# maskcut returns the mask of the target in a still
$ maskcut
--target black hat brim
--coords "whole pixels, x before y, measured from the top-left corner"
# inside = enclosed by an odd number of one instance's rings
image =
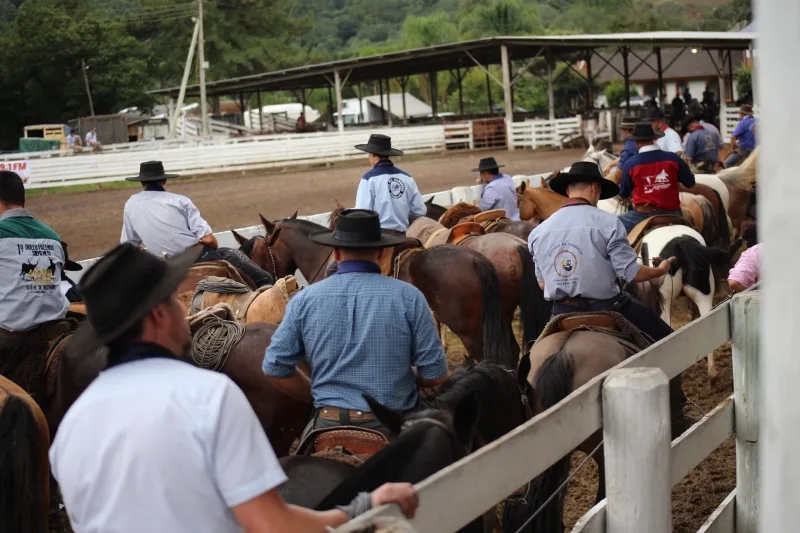
[[[77,330],[68,347],[69,353],[78,356],[95,351],[111,343],[125,333],[160,303],[172,294],[186,277],[188,270],[196,261],[202,252],[202,248],[194,247],[187,250],[171,259],[166,260],[167,266],[163,276],[147,290],[143,288],[143,294],[136,307],[118,322],[114,328],[102,333],[97,332],[91,323],[91,311]],[[110,294],[110,298],[119,296]]]
[[[503,168],[506,166],[504,165],[494,165],[490,166],[480,166],[471,170],[471,172],[480,172],[485,170],[489,170]]]
[[[69,271],[81,271],[83,270],[83,266],[76,262],[71,260],[67,260],[64,265],[64,270]]]
[[[381,238],[376,241],[343,241],[336,238],[334,231],[328,230],[314,233],[309,236],[310,240],[316,243],[326,246],[346,249],[351,248],[355,249],[374,248],[383,248],[392,247],[402,243],[406,240],[405,236],[392,234],[385,232],[381,232]]]
[[[372,154],[382,156],[400,156],[404,155],[404,152],[400,150],[392,148],[388,149],[369,144],[358,144],[353,148]]]
[[[177,174],[161,174],[163,175],[151,176],[141,176],[130,177],[126,178],[126,181],[139,182],[146,182],[159,181],[169,179],[179,178],[181,176]]]
[[[619,195],[619,186],[612,181],[601,177],[577,174],[560,173],[550,181],[549,186],[551,190],[563,196],[567,196],[567,189],[569,185],[576,183],[592,183],[596,182],[601,184],[601,194],[600,199],[609,199]]]

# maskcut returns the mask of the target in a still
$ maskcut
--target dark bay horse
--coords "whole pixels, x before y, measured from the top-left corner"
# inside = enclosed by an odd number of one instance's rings
[[[492,264],[481,254],[465,248],[447,245],[428,250],[419,250],[407,256],[398,271],[398,279],[411,283],[421,290],[437,319],[449,327],[462,341],[471,358],[478,362],[484,359],[514,361],[508,364],[513,368],[518,352],[518,346],[505,318],[509,314],[504,310],[497,274]],[[273,264],[280,277],[299,269],[311,284],[324,278],[325,269],[332,255],[332,249],[315,243],[308,238],[311,233],[327,230],[322,226],[305,220],[287,219],[273,223],[261,217],[270,238],[258,237],[244,240],[241,249],[257,264],[269,272],[268,265]],[[409,238],[415,248],[420,242]]]
[[[295,388],[289,388],[293,383],[275,381],[261,371],[264,355],[277,326],[260,323],[248,324],[244,338],[233,349],[221,371],[228,376],[241,388],[259,419],[277,455],[281,456],[288,455],[290,447],[308,422],[312,410],[307,371],[300,365],[295,375],[297,382]],[[53,435],[68,408],[99,374],[106,364],[106,356],[104,351],[76,356],[68,348],[62,357],[57,372],[56,393],[42,405]]]
[[[11,533],[49,533],[48,512],[50,501],[49,468],[48,452],[50,441],[47,423],[41,410],[34,400],[24,390],[8,379],[0,376],[0,531]]]

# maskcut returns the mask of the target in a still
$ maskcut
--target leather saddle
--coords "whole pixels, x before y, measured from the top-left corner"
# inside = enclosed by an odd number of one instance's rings
[[[599,311],[586,313],[579,312],[562,314],[553,317],[545,327],[534,345],[534,349],[542,339],[559,332],[582,330],[591,331],[597,331],[614,336],[618,342],[631,348],[634,353],[647,347],[651,344],[650,340],[622,315],[612,311]]]
[[[659,227],[675,225],[684,225],[688,226],[686,219],[684,217],[676,215],[655,215],[644,220],[634,227],[627,237],[628,241],[637,253],[640,251],[643,239],[649,232]]]
[[[349,460],[343,460],[341,458],[354,457],[357,463],[365,461],[386,447],[389,443],[388,438],[380,432],[365,428],[353,426],[339,426],[330,428],[320,429],[310,432],[299,445],[295,455],[304,455],[323,456],[349,464]]]
[[[264,286],[254,291],[242,292],[218,292],[214,290],[198,290],[193,294],[189,303],[189,312],[196,313],[220,303],[228,304],[233,313],[233,321],[246,322],[248,311],[256,298],[264,298],[269,301],[272,311],[271,316],[261,316],[260,320],[268,323],[279,324],[282,320],[288,300],[299,288],[296,278],[291,275],[276,281],[274,286]],[[258,300],[263,303],[266,300]]]
[[[448,244],[452,244],[457,246],[461,244],[469,238],[475,236],[485,234],[484,228],[478,222],[465,222],[458,224],[451,229],[446,242]]]
[[[581,328],[587,329],[592,328],[599,328],[608,329],[612,331],[621,331],[619,327],[617,317],[608,314],[594,313],[582,313],[565,316],[559,320],[559,327],[561,331],[572,331]]]

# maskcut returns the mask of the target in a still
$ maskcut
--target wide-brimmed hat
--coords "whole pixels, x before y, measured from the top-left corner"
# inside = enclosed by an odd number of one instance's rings
[[[126,178],[127,181],[144,182],[158,181],[180,177],[178,174],[165,174],[163,165],[161,161],[149,161],[140,164],[140,172],[138,176],[130,177]]]
[[[596,163],[583,161],[572,164],[568,172],[561,172],[551,179],[549,186],[551,190],[563,196],[567,196],[567,189],[569,185],[576,183],[592,183],[596,182],[601,184],[601,195],[600,199],[607,199],[615,197],[619,194],[619,187],[612,181],[604,178],[599,167]]]
[[[489,157],[480,159],[478,167],[471,170],[471,172],[480,172],[485,170],[489,170],[498,169],[504,167],[504,165],[499,165],[496,161],[494,157]]]
[[[362,209],[346,209],[341,211],[337,219],[335,229],[331,231],[327,230],[311,234],[309,238],[316,243],[337,248],[377,248],[392,247],[404,242],[405,236],[381,231],[379,215],[374,211]]]
[[[651,121],[660,120],[665,118],[664,111],[659,108],[650,108],[645,112],[644,120]]]
[[[752,105],[748,104],[745,104],[741,105],[738,112],[743,115],[747,115],[752,116],[753,114],[753,110]]]
[[[698,113],[691,113],[686,116],[682,122],[682,128],[685,129],[693,122],[702,120],[702,114]]]
[[[626,129],[630,130],[634,129],[637,119],[631,116],[627,116],[629,117],[624,117],[621,121],[619,125],[620,129]]]
[[[659,138],[664,137],[664,133],[660,131],[656,131],[648,121],[640,121],[635,124],[632,134],[627,138],[637,141],[647,141]]]
[[[202,250],[198,247],[190,248],[171,259],[163,260],[140,249],[128,242],[114,248],[87,271],[79,283],[79,291],[84,297],[88,317],[77,330],[69,348],[76,355],[90,352],[110,344],[126,332],[175,291],[184,279],[190,267],[198,258]]]
[[[380,156],[398,156],[403,155],[403,151],[391,147],[391,138],[385,135],[379,134],[371,134],[367,144],[360,144],[355,146],[356,149],[372,154]]]

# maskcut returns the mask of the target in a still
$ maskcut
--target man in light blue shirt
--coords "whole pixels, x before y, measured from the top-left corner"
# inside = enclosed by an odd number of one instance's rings
[[[381,228],[401,232],[405,232],[413,219],[426,215],[426,208],[414,179],[406,172],[395,167],[389,157],[403,155],[403,151],[392,148],[390,137],[373,133],[366,144],[355,145],[356,149],[367,152],[373,168],[364,174],[358,188],[355,205],[356,209],[366,209],[376,211],[379,215]]]
[[[416,384],[431,388],[447,378],[447,363],[429,306],[421,292],[410,284],[381,275],[378,263],[386,249],[404,241],[403,237],[381,229],[377,212],[348,208],[340,214],[334,231],[326,231],[310,235],[315,242],[332,247],[339,266],[337,274],[308,287],[290,300],[283,320],[273,336],[264,358],[263,372],[276,378],[291,378],[299,361],[305,357],[311,368],[311,391],[316,411],[303,436],[313,430],[341,425],[355,425],[389,433],[371,412],[362,394],[367,393],[384,406],[403,412],[416,409],[418,400]]]
[[[483,212],[495,209],[504,209],[507,218],[516,221],[520,220],[515,186],[511,177],[500,173],[499,169],[504,166],[497,163],[494,157],[480,159],[478,167],[471,172],[479,172],[480,181],[485,184],[478,205]]]

